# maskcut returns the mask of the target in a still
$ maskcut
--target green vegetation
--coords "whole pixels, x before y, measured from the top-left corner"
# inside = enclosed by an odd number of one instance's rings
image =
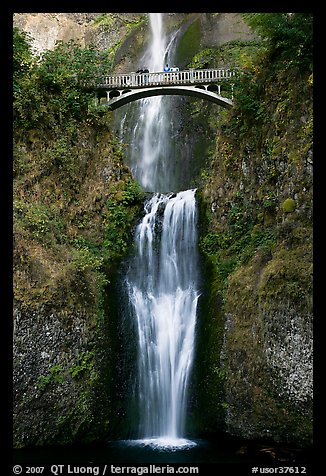
[[[14,106],[13,110],[15,131],[23,130],[46,130],[49,135],[57,132],[60,127],[70,131],[72,135],[76,132],[76,121],[82,120],[87,113],[89,124],[94,120],[93,115],[87,110],[93,98],[93,92],[88,88],[94,79],[102,74],[107,74],[112,64],[106,52],[99,52],[92,47],[82,48],[78,46],[72,40],[67,43],[59,41],[56,48],[45,52],[40,63],[32,59],[31,51],[26,35],[21,34],[15,27],[14,32],[14,45],[13,49],[14,67],[13,76]]]
[[[201,34],[200,29],[200,22],[198,18],[190,25],[185,33],[181,39],[178,45],[175,57],[176,64],[184,67],[198,51],[200,48],[200,38]]]
[[[14,444],[20,446],[32,442],[68,442],[96,438],[108,430],[109,414],[113,408],[109,403],[113,368],[111,348],[115,345],[115,310],[111,304],[115,276],[121,260],[129,249],[134,227],[143,207],[143,194],[132,178],[128,167],[123,164],[123,147],[111,131],[112,113],[94,108],[94,93],[90,86],[95,77],[110,70],[112,59],[109,52],[99,52],[92,48],[82,48],[72,42],[59,42],[54,50],[45,52],[39,61],[32,56],[28,37],[14,28],[14,159],[13,163],[14,183],[14,305],[23,322],[32,316],[32,342],[43,323],[51,328],[51,314],[64,331],[60,343],[49,362],[48,370],[43,368],[43,358],[36,361],[31,374],[36,384],[27,386],[26,397],[18,396],[15,411],[25,413],[26,405],[35,405],[37,416],[42,412],[41,407],[50,407],[48,426],[39,434],[38,430],[26,432],[20,428],[27,420],[18,418]],[[85,329],[82,341],[75,340],[74,324],[80,320]],[[73,355],[67,347],[70,338],[75,345]]]
[[[20,32],[17,28],[13,28],[13,43],[14,47],[13,54],[13,67],[14,89],[17,87],[17,82],[21,76],[27,75],[32,66],[33,62],[33,58],[32,53],[30,47],[30,38],[28,34],[24,32]]]
[[[193,416],[204,432],[223,428],[227,411],[229,423],[235,415],[241,415],[239,435],[244,428],[254,427],[262,431],[269,425],[274,435],[282,427],[282,438],[301,433],[305,439],[310,432],[309,401],[303,413],[280,398],[277,380],[269,380],[262,347],[262,334],[268,315],[282,321],[289,309],[296,316],[310,316],[312,302],[312,228],[311,211],[312,189],[309,169],[312,159],[312,15],[307,13],[244,14],[244,18],[261,37],[261,41],[231,42],[218,48],[200,49],[200,22],[194,22],[180,46],[179,55],[186,59],[190,67],[240,67],[244,72],[234,86],[235,107],[230,111],[223,110],[218,114],[205,103],[191,102],[190,113],[205,130],[210,153],[201,173],[201,188],[198,193],[201,210],[200,243],[205,279],[198,333],[197,351],[201,358],[195,369],[198,385],[199,417]],[[93,96],[89,84],[97,75],[110,71],[116,46],[104,53],[61,42],[38,62],[33,59],[27,36],[14,29],[14,241],[14,294],[16,307],[34,317],[34,311],[42,309],[43,315],[54,313],[69,326],[78,313],[84,316],[96,345],[79,349],[75,360],[53,365],[36,373],[36,384],[43,396],[57,389],[61,398],[55,408],[57,425],[62,432],[61,441],[69,442],[86,434],[96,437],[110,427],[108,388],[112,385],[111,350],[120,344],[110,335],[115,324],[112,309],[114,299],[113,282],[118,265],[129,249],[134,225],[142,210],[143,194],[123,163],[123,150],[111,131],[111,113],[92,108]],[[60,389],[69,383],[76,392],[76,398],[67,410]],[[221,359],[226,315],[231,316],[227,358]],[[113,18],[103,17],[97,21],[111,27]],[[228,385],[235,402],[226,401],[225,390]],[[93,398],[102,381],[101,402]],[[210,143],[217,126],[215,151]],[[204,154],[200,143],[200,161]],[[34,400],[29,394],[25,402]],[[222,87],[230,94],[227,84]],[[102,414],[97,416],[101,404]]]
[[[253,61],[258,51],[261,50],[262,46],[261,42],[255,41],[234,40],[217,47],[212,47],[201,50],[195,54],[188,65],[191,68],[202,69],[211,68],[232,67],[236,66],[242,68]]]
[[[291,199],[292,198],[287,198],[282,204],[282,208],[285,213],[290,213],[294,211],[296,207],[296,203],[295,200]]]
[[[312,161],[312,99],[311,14],[249,14],[244,17],[262,38],[253,44],[251,50],[234,52],[237,63],[228,62],[228,66],[240,65],[243,72],[234,86],[234,109],[220,114],[215,150],[201,177],[205,184],[199,194],[202,220],[199,246],[203,256],[206,281],[202,305],[203,322],[202,336],[203,342],[199,344],[204,362],[199,370],[204,380],[200,389],[203,408],[207,406],[217,429],[221,427],[221,417],[210,398],[228,403],[221,408],[228,413],[228,423],[235,432],[245,435],[251,425],[263,435],[267,420],[275,435],[285,438],[289,435],[295,440],[307,442],[311,436],[311,400],[304,409],[280,396],[283,384],[279,376],[269,377],[264,349],[268,316],[273,316],[272,325],[293,315],[308,327],[312,309],[312,190],[310,165]],[[197,54],[192,64],[205,67],[218,63],[223,54],[211,48]],[[223,343],[224,324],[227,316],[230,321],[228,340]],[[286,337],[273,328],[273,338],[280,342]],[[214,423],[206,421],[207,430],[213,431]],[[232,51],[231,45],[222,45],[225,52]],[[286,417],[280,422],[280,412]]]
[[[107,203],[107,214],[104,225],[105,231],[104,249],[106,254],[109,258],[118,258],[127,253],[128,247],[130,244],[130,211],[131,207],[140,203],[144,199],[144,195],[141,191],[139,184],[131,180],[126,183],[126,188],[112,193]],[[137,213],[133,216],[134,220],[140,211],[138,207],[132,209]]]
[[[243,74],[235,86],[235,108],[222,118],[216,149],[217,153],[210,166],[206,168],[207,195],[211,195],[213,190],[223,190],[227,181],[229,191],[223,193],[223,199],[217,199],[219,214],[223,213],[223,225],[217,221],[214,212],[206,210],[208,227],[207,233],[200,238],[200,249],[214,266],[217,279],[221,279],[226,292],[228,276],[240,266],[248,262],[257,252],[263,253],[268,261],[284,238],[283,229],[277,223],[283,213],[290,214],[300,205],[291,198],[284,198],[280,189],[281,184],[286,187],[292,170],[297,180],[296,190],[303,186],[308,186],[303,177],[307,151],[312,148],[311,109],[307,115],[306,109],[311,93],[311,54],[312,16],[308,14],[270,14],[243,14],[244,18],[262,38],[262,42],[253,42],[251,53],[243,64]],[[207,66],[220,57],[217,50],[210,49],[201,51],[194,59],[197,65],[200,57],[208,60]],[[238,42],[232,42],[221,49],[228,51]],[[307,96],[307,101],[297,102],[303,91]],[[236,57],[244,59],[248,52],[244,51]],[[244,177],[242,166],[245,162],[247,171]],[[242,182],[242,192],[234,185]],[[281,172],[284,162],[288,164],[285,172]],[[251,160],[247,160],[247,151],[251,151]],[[302,123],[303,114],[307,121]],[[254,186],[255,194],[250,193]]]
[[[43,302],[70,307],[72,313],[78,297],[74,283],[80,279],[85,305],[95,306],[94,311],[99,312],[100,296],[118,260],[126,252],[132,229],[142,198],[139,188],[131,179],[127,168],[122,163],[122,153],[121,146],[107,129],[110,118],[110,112],[98,112],[92,108],[93,94],[89,86],[94,77],[111,67],[106,54],[98,52],[91,48],[80,48],[71,41],[67,43],[59,42],[54,50],[45,52],[40,62],[33,59],[27,36],[14,29],[14,228],[16,240],[15,257],[15,298],[25,307],[37,307]],[[100,174],[110,166],[112,177],[107,186]],[[58,293],[65,281],[66,291],[58,303]]]
[[[112,13],[102,13],[102,14],[97,16],[94,20],[94,24],[103,26],[106,28],[111,28],[114,24],[116,20],[116,19]]]
[[[87,371],[94,372],[94,359],[95,355],[93,351],[89,352],[82,352],[80,356],[79,355],[78,363],[68,369],[69,373],[70,373],[72,378],[74,379],[78,379]]]
[[[260,36],[266,44],[267,51],[269,56],[268,61],[275,61],[282,64],[282,68],[294,67],[299,66],[304,68],[312,66],[313,27],[313,17],[312,13],[247,13],[242,16],[248,23]]]
[[[37,386],[39,390],[45,390],[51,383],[62,384],[63,384],[64,380],[63,372],[63,368],[61,364],[57,365],[55,365],[50,368],[46,376],[40,376],[38,381]]]

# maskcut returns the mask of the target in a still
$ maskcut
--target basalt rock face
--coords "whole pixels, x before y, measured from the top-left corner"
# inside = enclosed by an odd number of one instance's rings
[[[85,46],[86,42],[86,32],[87,28],[99,14],[95,13],[80,14],[58,13],[15,13],[13,20],[15,26],[28,33],[33,39],[32,45],[36,53],[39,54],[49,49],[53,49],[57,40],[65,41],[74,40],[78,42],[81,46]]]
[[[70,319],[62,312],[55,310],[51,311],[40,306],[36,311],[23,311],[15,307],[14,370],[13,386],[14,394],[14,441],[16,446],[38,445],[92,439],[108,427],[109,423],[108,409],[109,405],[109,397],[105,385],[101,385],[99,379],[103,377],[103,356],[94,358],[94,340],[97,341],[97,349],[100,341],[96,331],[96,321],[90,313],[77,311]],[[101,408],[101,421],[97,421],[99,408]]]
[[[65,41],[74,40],[82,46],[87,46],[91,45],[100,50],[109,50],[115,47],[115,72],[133,71],[143,66],[139,61],[149,39],[150,34],[147,14],[143,13],[16,13],[13,17],[13,25],[28,33],[32,39],[32,45],[36,54],[40,54],[49,49],[53,49],[57,41]],[[193,44],[187,40],[187,48],[194,49],[198,52],[201,48],[220,45],[232,40],[243,39],[253,39],[255,36],[238,14],[228,13],[214,14],[200,13],[164,13],[164,26],[167,32],[178,29],[181,37],[189,33],[189,27],[198,30],[199,35]],[[186,66],[187,60],[192,56],[185,52],[179,57],[182,67]],[[197,22],[199,29],[195,26]]]
[[[215,382],[212,386],[222,385],[226,428],[231,433],[251,438],[259,437],[308,445],[312,442],[312,400],[313,396],[312,373],[313,358],[312,279],[312,93],[310,74],[295,70],[290,73],[280,72],[278,80],[272,83],[265,78],[265,91],[259,95],[260,104],[266,104],[265,117],[252,126],[248,135],[238,133],[241,122],[239,109],[235,106],[217,137],[216,148],[207,185],[203,189],[204,214],[209,218],[208,233],[202,237],[201,246],[213,274],[211,288],[205,297],[210,303],[211,320],[207,325],[214,330],[213,320],[224,327],[223,342],[215,354]],[[234,119],[239,126],[233,130]],[[214,382],[214,368],[210,374]]]
[[[43,161],[47,152],[52,159],[62,138],[69,138],[73,130],[59,129],[58,134],[49,138],[43,130],[14,135],[15,159],[22,165],[33,161],[32,178],[28,173],[16,172],[14,182],[14,245],[13,400],[13,434],[15,447],[97,441],[105,438],[119,427],[120,409],[116,407],[123,384],[116,375],[120,353],[119,328],[114,278],[120,258],[127,248],[128,236],[132,237],[132,229],[142,208],[142,198],[132,212],[136,201],[135,195],[124,195],[131,178],[129,170],[123,163],[116,142],[107,131],[109,116],[104,124],[91,127],[87,121],[78,123],[79,138],[75,142],[73,150],[68,146],[72,160],[69,166],[70,181],[65,182],[64,176],[68,175],[64,149],[59,153],[63,161],[59,168],[53,159],[46,168]],[[107,259],[105,255],[106,221],[111,223],[110,231],[117,246],[109,245]],[[108,204],[124,216],[124,220],[114,225],[115,219],[108,210]]]

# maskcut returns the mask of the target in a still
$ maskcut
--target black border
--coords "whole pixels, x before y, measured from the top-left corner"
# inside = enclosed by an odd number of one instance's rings
[[[8,5],[1,5],[1,33],[2,67],[2,104],[6,106],[1,108],[3,118],[1,122],[2,141],[1,194],[1,218],[5,225],[1,237],[1,251],[3,255],[1,259],[1,334],[2,340],[0,348],[3,353],[1,400],[1,447],[8,462],[8,476],[12,474],[12,331],[12,302],[13,292],[12,269],[13,242],[12,233],[12,198],[13,194],[12,153],[12,21],[13,13],[44,12],[96,12],[108,8],[112,11],[132,12],[137,7],[142,10],[153,11],[155,6],[160,11],[187,12],[188,7],[200,7],[201,12],[208,12],[216,10],[220,12],[274,12],[279,11],[312,12],[314,16],[314,146],[315,150],[314,175],[314,328],[314,427],[313,466],[321,475],[323,460],[323,429],[322,425],[323,405],[321,387],[323,380],[321,373],[323,369],[320,352],[323,344],[322,324],[324,320],[321,308],[321,298],[324,288],[322,278],[324,270],[321,251],[324,247],[323,217],[325,213],[325,200],[322,190],[324,176],[322,172],[326,154],[321,149],[321,135],[324,131],[322,102],[323,98],[322,76],[321,72],[323,64],[324,51],[323,19],[321,2],[285,1],[272,1],[269,5],[261,1],[247,1],[215,3],[201,1],[196,5],[180,2],[169,5],[166,1],[161,4],[146,2],[137,3],[127,2],[111,4],[100,3],[85,9],[85,5],[75,2],[21,2],[12,2]],[[199,465],[201,474],[211,474],[214,469],[226,470],[240,476],[252,473],[246,465],[241,469],[236,465],[217,465]],[[312,467],[307,475],[314,474]]]

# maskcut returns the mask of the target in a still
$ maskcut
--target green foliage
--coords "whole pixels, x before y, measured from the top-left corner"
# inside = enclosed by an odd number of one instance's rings
[[[189,63],[194,56],[200,49],[200,38],[201,34],[200,29],[200,22],[198,18],[190,25],[184,34],[179,42],[176,52],[176,64],[182,67]]]
[[[69,94],[73,92],[76,85],[87,88],[95,77],[107,73],[111,66],[110,62],[108,62],[107,53],[98,51],[93,47],[82,48],[75,41],[71,40],[67,42],[58,41],[54,50],[48,50],[44,53],[38,70],[40,79],[45,86],[55,91],[59,89]],[[82,91],[78,88],[78,92]]]
[[[299,68],[301,72],[312,70],[312,15],[307,13],[296,13],[292,14],[282,13],[250,13],[242,15],[249,24],[262,38],[264,46],[257,49],[257,54],[246,58],[246,54],[242,55],[242,73],[238,81],[234,85],[234,99],[236,107],[226,123],[222,127],[223,133],[233,135],[241,140],[250,137],[251,143],[253,136],[259,143],[262,126],[270,123],[272,102],[270,96],[265,95],[266,85],[272,80],[279,80],[279,75],[285,72],[289,75]],[[277,105],[277,113],[281,115],[288,105],[286,100]],[[271,164],[270,174],[271,180],[274,172]],[[280,91],[285,91],[285,83]]]
[[[263,208],[270,211],[275,211],[277,202],[274,192],[271,191],[266,194],[263,199]]]
[[[13,204],[13,209],[15,221],[15,224],[30,232],[31,237],[42,243],[48,244],[53,241],[62,241],[65,226],[58,213],[53,211],[49,206],[39,201],[26,202],[15,198]]]
[[[13,68],[14,90],[18,88],[18,83],[19,79],[25,77],[30,70],[32,66],[33,62],[33,58],[30,43],[31,40],[28,34],[24,32],[21,32],[18,28],[14,27],[13,30]]]
[[[86,351],[88,352],[82,352],[80,356],[79,355],[78,363],[75,365],[69,368],[68,371],[71,375],[73,379],[78,379],[87,371],[93,372],[94,368],[94,357],[95,355],[93,351],[92,352]]]
[[[57,365],[52,366],[54,367],[49,368],[48,374],[44,376],[40,376],[37,383],[37,386],[39,390],[44,390],[52,383],[63,384],[64,382],[63,368],[61,364]]]
[[[49,228],[49,212],[48,207],[41,203],[37,202],[30,204],[28,204],[21,200],[14,200],[14,213],[16,218],[22,220],[23,225],[30,229],[34,237],[38,238],[48,232]]]
[[[94,24],[103,26],[104,28],[108,29],[112,27],[115,23],[115,19],[112,13],[102,13],[94,19]]]
[[[94,254],[96,254],[100,252],[100,246],[93,242],[93,241],[86,238],[82,236],[77,236],[79,237],[76,237],[71,240],[71,244],[77,249],[86,249],[93,253]]]
[[[98,51],[93,47],[82,48],[72,40],[66,43],[58,41],[55,50],[49,50],[44,53],[40,61],[32,63],[30,50],[27,37],[14,29],[14,56],[15,60],[14,79],[14,124],[16,128],[21,128],[25,130],[36,128],[42,129],[49,126],[56,127],[60,124],[64,125],[72,118],[79,120],[87,116],[89,103],[93,100],[93,94],[90,87],[97,77],[103,74],[107,74],[112,65],[111,61],[107,53]],[[28,76],[24,74],[28,71]]]
[[[264,102],[262,100],[262,96],[263,84],[256,80],[255,71],[244,71],[241,76],[240,80],[235,84],[234,93],[236,98],[236,102],[241,112],[241,119],[243,123],[242,129],[240,129],[241,136],[245,132],[246,132],[254,126],[256,126],[266,120],[268,116]]]
[[[76,364],[69,368],[68,371],[73,379],[80,379],[86,371],[91,372],[91,377],[96,378],[96,375],[94,369],[94,359],[95,355],[94,351],[86,351],[81,353]],[[53,383],[58,384],[63,384],[65,380],[64,369],[60,363],[49,368],[47,375],[41,375],[38,379],[37,385],[38,389],[42,391],[46,389],[49,385]]]
[[[193,56],[193,60],[189,63],[188,67],[198,69],[204,69],[209,68],[213,64],[216,59],[217,53],[215,49],[213,48],[209,48],[202,50]]]
[[[122,204],[118,204],[112,200],[109,200],[107,204],[108,214],[108,219],[105,226],[105,235],[104,246],[106,253],[114,259],[125,254],[127,250],[129,238],[129,230],[128,226],[130,216],[127,208]]]
[[[216,256],[215,261],[215,268],[216,266],[215,272],[218,279],[218,286],[221,290],[226,284],[228,276],[235,270],[239,263],[239,259],[237,255],[230,256],[226,253],[225,255],[221,254]],[[223,300],[224,298],[223,291],[221,297]]]
[[[248,24],[267,42],[271,55],[276,59],[282,63],[283,67],[288,66],[299,66],[303,67],[310,66],[312,62],[313,26],[313,17],[312,13],[246,13],[242,16]]]
[[[84,247],[77,250],[74,250],[72,264],[74,269],[78,271],[84,271],[88,269],[95,270],[99,270],[102,266],[104,261],[102,257],[95,254],[91,252],[88,248]]]
[[[204,253],[208,255],[213,255],[217,250],[222,249],[227,249],[230,245],[232,241],[232,237],[226,233],[218,233],[210,232],[204,236],[200,241],[200,250]]]
[[[105,219],[105,228],[104,251],[107,257],[111,259],[118,259],[126,253],[130,242],[132,231],[131,227],[134,222],[136,216],[139,212],[139,207],[144,198],[144,194],[141,189],[138,183],[130,179],[124,185],[123,189],[112,193],[111,196],[107,202],[107,215]]]
[[[214,266],[215,270],[215,274],[219,280],[219,286],[224,286],[228,277],[236,268],[245,263],[258,251],[263,253],[268,257],[276,245],[277,241],[275,232],[271,229],[256,225],[246,218],[244,221],[244,213],[240,206],[235,206],[230,209],[228,218],[229,224],[229,233],[225,232],[214,233],[210,232],[200,238],[199,246],[200,250]]]
[[[144,195],[140,186],[139,183],[133,180],[128,180],[127,182],[120,201],[123,204],[128,205],[132,205],[138,203],[143,200],[144,196]]]
[[[213,373],[221,380],[225,380],[226,378],[226,374],[225,369],[221,368],[222,367],[215,366],[213,369]]]
[[[238,40],[234,40],[220,46],[212,48],[212,47],[201,50],[195,54],[188,66],[190,68],[202,69],[211,68],[218,68],[222,67],[231,68],[243,68],[247,66],[249,61],[252,64],[253,59],[263,47],[261,42],[252,40],[248,41]]]
[[[42,303],[48,303],[74,313],[77,306],[83,306],[100,318],[103,312],[103,294],[109,276],[114,270],[118,259],[128,250],[128,243],[135,217],[140,211],[140,190],[137,184],[124,178],[130,176],[127,168],[122,166],[122,153],[108,128],[110,113],[97,113],[88,106],[94,100],[90,84],[100,74],[107,73],[111,63],[107,53],[88,48],[82,48],[71,41],[67,43],[59,42],[54,50],[45,52],[37,61],[32,61],[28,39],[18,31],[14,31],[16,86],[14,93],[14,189],[15,273],[15,298],[24,307],[33,309]],[[105,185],[100,174],[107,162],[121,171],[120,180],[114,177]],[[105,208],[105,201],[109,196],[113,207]],[[43,385],[51,381],[51,373],[42,380]]]

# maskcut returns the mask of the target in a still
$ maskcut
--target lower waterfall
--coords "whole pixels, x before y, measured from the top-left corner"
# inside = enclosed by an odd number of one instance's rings
[[[137,228],[135,240],[137,250],[134,264],[127,277],[128,294],[137,325],[138,341],[138,369],[137,392],[140,418],[139,429],[139,437],[143,439],[157,439],[159,443],[170,445],[183,443],[189,379],[194,353],[196,315],[198,296],[198,259],[196,221],[197,215],[196,208],[195,189],[172,194],[155,194],[145,205],[145,216]]]

